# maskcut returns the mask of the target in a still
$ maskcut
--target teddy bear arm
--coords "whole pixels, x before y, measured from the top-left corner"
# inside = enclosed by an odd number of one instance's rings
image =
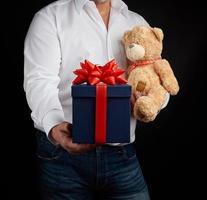
[[[164,88],[172,95],[176,95],[179,90],[179,86],[176,78],[168,61],[164,59],[163,59],[154,63],[154,68],[157,74],[158,74]]]
[[[165,100],[166,95],[167,91],[166,90],[163,86],[159,85],[155,86],[157,87],[154,87],[149,91],[148,96],[154,99],[154,101],[158,109],[159,110],[160,110],[162,105]]]

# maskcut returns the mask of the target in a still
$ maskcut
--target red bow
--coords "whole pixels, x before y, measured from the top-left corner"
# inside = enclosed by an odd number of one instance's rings
[[[73,80],[73,84],[77,85],[82,83],[86,82],[91,85],[95,85],[101,82],[105,83],[109,85],[120,84],[124,84],[128,82],[122,77],[120,76],[126,71],[116,68],[118,67],[116,61],[115,63],[115,59],[114,59],[110,61],[103,66],[99,66],[92,63],[87,60],[85,60],[85,63],[80,63],[82,69],[78,69],[74,71],[74,75],[75,74],[78,76]]]

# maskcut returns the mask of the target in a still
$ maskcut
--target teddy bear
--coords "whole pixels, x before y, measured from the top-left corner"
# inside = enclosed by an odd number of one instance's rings
[[[149,122],[154,120],[161,109],[167,95],[175,95],[179,92],[179,87],[178,82],[171,67],[169,63],[166,59],[162,59],[161,55],[163,47],[163,39],[164,35],[162,29],[155,27],[140,26],[136,26],[131,30],[125,32],[122,38],[122,42],[124,46],[127,60],[127,76],[128,82],[132,87],[132,91],[137,97],[135,101],[134,106],[132,110],[134,117],[139,120],[145,122]]]

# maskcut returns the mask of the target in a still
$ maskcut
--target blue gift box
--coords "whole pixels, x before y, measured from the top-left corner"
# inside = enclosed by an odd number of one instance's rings
[[[107,85],[107,111],[106,117],[107,115],[106,126],[106,143],[130,143],[130,126],[131,104],[130,106],[131,87],[127,84],[123,84],[121,85]],[[96,105],[96,86],[87,85],[86,83],[81,85],[72,85],[73,110],[73,116],[72,137],[74,143],[82,143],[95,144],[95,127]]]

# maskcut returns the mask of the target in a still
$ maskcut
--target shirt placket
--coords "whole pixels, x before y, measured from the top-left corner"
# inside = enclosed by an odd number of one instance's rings
[[[101,36],[103,36],[106,48],[106,54],[107,60],[109,60],[113,58],[112,48],[111,46],[110,29],[112,23],[111,18],[113,14],[111,13],[110,14],[110,18],[109,22],[108,31],[107,29],[102,18],[97,9],[94,2],[91,2],[87,5],[88,9],[88,13],[90,16],[99,27],[102,31],[100,32],[104,35]],[[114,11],[110,11],[112,12]]]

